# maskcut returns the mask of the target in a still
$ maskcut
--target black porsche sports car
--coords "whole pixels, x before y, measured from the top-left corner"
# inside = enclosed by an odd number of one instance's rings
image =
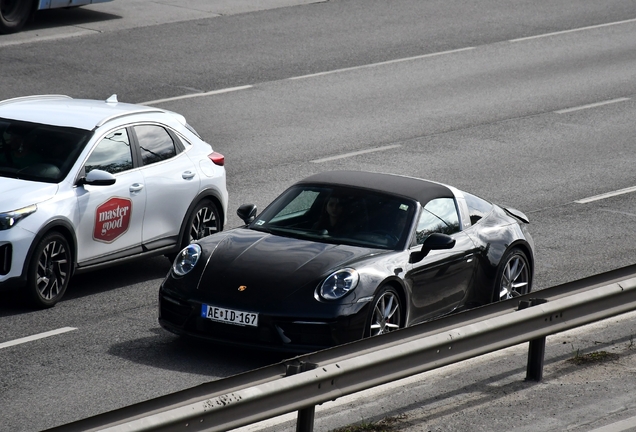
[[[534,264],[534,245],[527,230],[528,218],[518,210],[500,207],[476,196],[447,185],[406,176],[356,171],[335,171],[314,175],[298,182],[285,191],[258,215],[255,205],[242,205],[237,212],[247,225],[197,240],[181,251],[159,290],[159,321],[162,327],[176,334],[237,345],[246,345],[284,351],[307,352],[380,334],[468,308],[525,294],[531,290]]]

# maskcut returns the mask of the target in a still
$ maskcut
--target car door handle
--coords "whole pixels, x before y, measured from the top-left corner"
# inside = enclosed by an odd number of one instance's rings
[[[144,185],[143,184],[135,183],[130,186],[129,191],[133,193],[141,191],[144,187]]]
[[[182,178],[186,180],[189,180],[195,177],[195,173],[194,173],[191,171],[187,171],[182,174]]]

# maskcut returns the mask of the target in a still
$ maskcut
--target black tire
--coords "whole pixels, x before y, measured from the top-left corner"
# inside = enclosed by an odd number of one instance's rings
[[[32,13],[33,3],[31,0],[0,0],[0,33],[5,34],[14,33],[20,31],[28,21]]]
[[[183,249],[189,244],[201,238],[218,232],[222,230],[220,213],[216,205],[210,199],[204,199],[195,206],[189,215],[182,234],[179,246],[179,250]],[[177,255],[177,253],[165,255],[170,261],[174,261]]]
[[[531,276],[532,274],[528,258],[524,252],[516,247],[506,252],[503,257],[498,268],[493,295],[493,301],[501,301],[527,294],[531,291]]]
[[[72,264],[71,250],[65,237],[59,233],[54,232],[46,235],[35,248],[34,253],[31,257],[27,277],[27,292],[32,304],[38,308],[49,308],[55,305],[63,296],[67,288],[71,274]]]
[[[396,330],[403,327],[404,323],[404,316],[403,318],[404,309],[401,298],[398,293],[393,287],[385,286],[374,296],[365,329],[364,337],[374,336]]]

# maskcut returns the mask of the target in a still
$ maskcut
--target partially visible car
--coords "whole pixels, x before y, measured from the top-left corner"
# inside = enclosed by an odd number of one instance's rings
[[[76,7],[85,5],[113,1],[111,0],[0,0],[0,34],[6,34],[19,32],[34,14],[38,10]]]
[[[145,257],[164,255],[172,258],[189,243],[223,229],[228,199],[226,185],[225,158],[202,139],[180,114],[152,107],[118,102],[116,94],[104,101],[71,98],[59,95],[26,96],[0,102],[0,289],[21,288],[37,307],[51,307],[61,299],[73,274]]]
[[[530,293],[534,271],[534,243],[528,231],[528,217],[518,210],[502,207],[451,186],[411,177],[358,171],[335,171],[317,174],[292,185],[258,215],[255,205],[242,205],[237,212],[247,225],[194,241],[181,251],[159,290],[159,323],[165,329],[178,335],[232,345],[243,345],[280,351],[308,352],[384,333],[473,307]]]

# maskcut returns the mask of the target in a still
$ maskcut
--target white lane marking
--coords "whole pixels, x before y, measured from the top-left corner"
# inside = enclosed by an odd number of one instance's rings
[[[62,328],[46,332],[29,336],[14,340],[2,343],[0,343],[0,349],[29,342],[48,337],[72,331],[77,330],[77,328],[69,327]]]
[[[388,150],[401,147],[401,144],[395,144],[397,145],[392,145],[380,147],[364,150],[333,156],[314,160],[309,161],[315,163],[320,163],[335,160],[351,157],[363,154]]]
[[[636,192],[636,186],[631,187],[618,190],[586,198],[579,200],[573,201],[576,203],[583,204],[604,199],[616,196],[633,192]]]
[[[607,105],[631,100],[632,99],[624,97],[600,102],[579,106],[555,111],[553,112],[560,114],[581,110]]]
[[[139,103],[142,105],[151,105],[158,104],[166,102],[186,99],[193,98],[202,97],[219,94],[237,91],[248,89],[253,87],[254,86],[250,85],[228,88],[217,90],[201,93],[190,94],[151,101]]]
[[[432,53],[416,56],[404,58],[369,64],[345,68],[311,74],[288,78],[291,80],[296,80],[317,77],[337,73],[375,67],[380,66],[393,64],[401,62],[417,60],[437,56],[452,54],[475,49],[475,47],[467,47],[458,49],[440,52]]]
[[[508,40],[512,43],[534,39],[559,35],[575,32],[588,30],[601,28],[611,26],[623,24],[636,22],[636,19],[630,19],[626,20],[608,23],[577,28],[568,30],[560,31],[538,35]]]
[[[290,80],[297,80],[316,77],[343,72],[375,67],[393,64],[401,62],[417,60],[438,56],[452,54],[476,49],[476,47],[467,47],[457,49],[433,53],[381,62],[340,69],[287,78]],[[202,97],[251,88],[254,85],[245,85],[247,86],[236,87],[201,93],[191,94],[140,103],[143,105],[152,105],[166,102],[198,97]],[[532,39],[545,37],[598,28],[636,22],[636,18],[627,20],[584,27],[562,31],[509,40],[508,42],[518,42]]]

